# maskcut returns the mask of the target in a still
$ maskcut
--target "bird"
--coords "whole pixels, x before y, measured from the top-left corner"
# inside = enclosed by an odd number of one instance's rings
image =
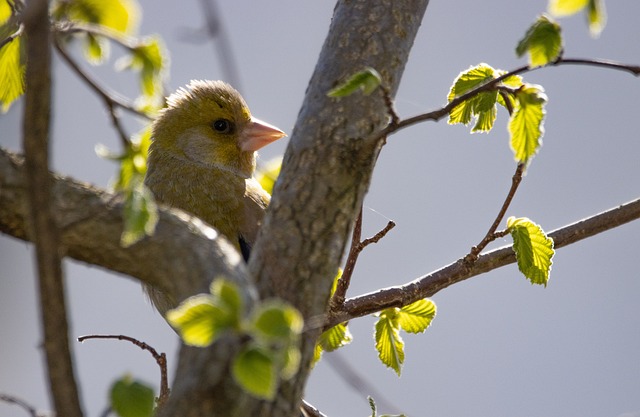
[[[180,209],[199,218],[214,228],[231,242],[247,261],[265,212],[271,197],[253,176],[256,168],[257,150],[287,135],[282,130],[252,116],[246,103],[238,91],[223,81],[193,80],[186,86],[180,88],[168,97],[166,106],[152,123],[151,130],[152,139],[149,149],[144,183],[160,204]],[[146,287],[149,297],[158,310],[163,314],[177,304],[158,289]]]

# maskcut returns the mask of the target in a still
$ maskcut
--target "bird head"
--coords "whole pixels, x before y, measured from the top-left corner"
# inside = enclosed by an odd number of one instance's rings
[[[252,116],[246,103],[239,93],[229,85],[221,81],[191,81],[189,85],[178,90],[167,99],[167,104],[153,124],[151,152],[166,152],[177,158],[181,159],[187,163],[230,171],[246,178],[251,177],[255,169],[256,150],[286,135],[279,129]]]

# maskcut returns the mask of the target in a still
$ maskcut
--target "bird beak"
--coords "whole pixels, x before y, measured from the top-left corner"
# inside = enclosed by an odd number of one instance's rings
[[[246,126],[244,128],[240,134],[239,141],[240,148],[244,151],[249,152],[257,151],[257,150],[274,141],[287,135],[278,128],[256,118],[252,117],[250,123]]]

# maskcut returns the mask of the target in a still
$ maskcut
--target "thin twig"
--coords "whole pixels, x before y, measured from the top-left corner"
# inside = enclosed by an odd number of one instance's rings
[[[97,93],[104,101],[124,109],[135,115],[150,119],[150,117],[145,113],[139,110],[130,102],[118,94],[103,87],[79,66],[67,52],[60,42],[61,41],[54,36],[54,46],[65,62],[71,67],[73,71],[77,73],[93,91]]]
[[[391,122],[387,127],[375,135],[375,139],[387,136],[400,130],[424,121],[437,121],[449,114],[451,110],[463,102],[483,92],[495,89],[497,85],[507,78],[545,68],[566,65],[580,65],[601,67],[628,72],[636,76],[640,76],[640,66],[636,65],[630,65],[612,61],[605,60],[574,58],[561,58],[545,66],[537,67],[532,67],[525,65],[505,73],[498,77],[455,98],[445,106],[440,109],[407,118],[399,121],[396,123]]]
[[[498,227],[502,221],[514,197],[518,187],[522,180],[523,173],[525,168],[525,164],[521,163],[518,164],[515,172],[512,178],[512,183],[509,191],[496,218],[481,242],[474,246],[472,248],[470,252],[465,258],[468,262],[474,262],[485,247],[490,243],[496,239],[504,236],[507,233],[495,233]]]
[[[35,408],[26,402],[14,396],[9,395],[0,393],[0,401],[7,403],[16,405],[20,407],[30,414],[33,417],[42,417],[42,414],[39,414]]]
[[[146,343],[129,336],[123,335],[86,335],[77,338],[77,340],[82,343],[86,340],[93,339],[114,339],[127,341],[137,346],[143,350],[150,352],[158,365],[160,369],[161,373],[160,393],[157,402],[158,407],[161,407],[168,399],[170,392],[168,385],[167,366],[166,353],[158,353],[156,349]]]
[[[462,258],[438,270],[403,285],[384,289],[346,300],[340,311],[332,311],[325,320],[324,328],[328,328],[337,324],[377,312],[389,307],[402,307],[424,298],[432,296],[444,288],[470,278],[515,262],[516,260],[511,244],[491,251],[479,256],[477,260],[471,265]],[[640,218],[640,198],[630,202],[557,229],[548,234],[554,241],[554,247],[558,249]]]
[[[395,223],[390,220],[385,227],[370,238],[361,240],[362,224],[362,219],[363,215],[361,207],[353,229],[350,249],[342,276],[337,283],[336,290],[330,302],[330,309],[339,308],[344,302],[351,278],[360,253],[370,244],[376,243],[384,237],[389,231],[395,227]]]

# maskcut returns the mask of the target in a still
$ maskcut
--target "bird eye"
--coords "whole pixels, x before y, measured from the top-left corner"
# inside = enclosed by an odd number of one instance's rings
[[[233,129],[233,125],[232,124],[229,120],[225,119],[218,119],[214,121],[212,125],[214,130],[221,133],[231,133]]]

